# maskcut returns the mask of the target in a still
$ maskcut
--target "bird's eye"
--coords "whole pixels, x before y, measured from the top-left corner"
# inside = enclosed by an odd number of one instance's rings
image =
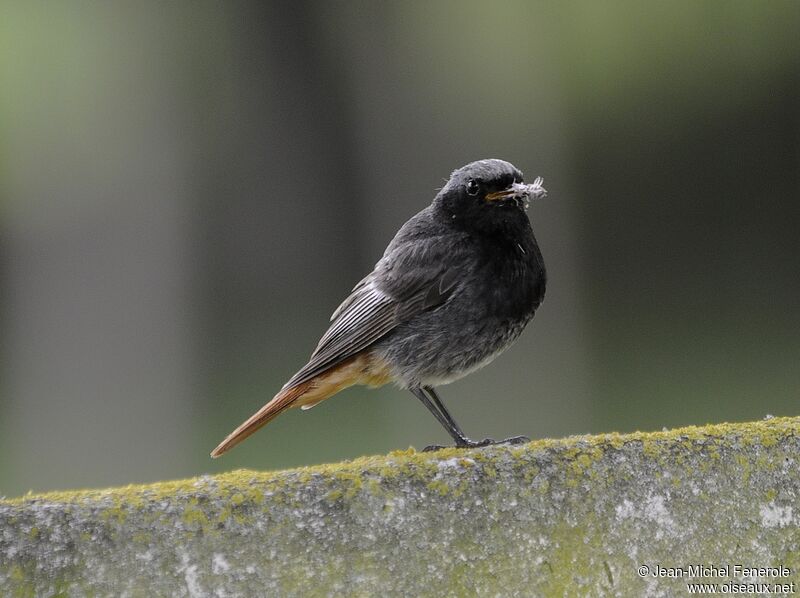
[[[470,179],[467,183],[466,188],[468,194],[473,196],[477,194],[480,189],[480,185],[478,181],[474,179]]]

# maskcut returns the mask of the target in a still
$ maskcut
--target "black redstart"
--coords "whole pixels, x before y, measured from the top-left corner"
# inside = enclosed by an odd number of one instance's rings
[[[220,456],[290,407],[309,408],[356,383],[377,387],[392,381],[411,392],[424,404],[451,435],[457,447],[475,447],[498,443],[491,438],[475,442],[466,437],[433,388],[450,383],[489,363],[517,339],[544,298],[546,281],[545,266],[526,213],[529,199],[546,196],[541,177],[525,185],[520,171],[505,160],[487,159],[471,163],[453,172],[432,203],[403,225],[369,275],[359,282],[331,317],[332,323],[306,364],[283,387],[276,396],[229,435],[210,455]],[[499,441],[513,444],[528,440],[521,436]]]

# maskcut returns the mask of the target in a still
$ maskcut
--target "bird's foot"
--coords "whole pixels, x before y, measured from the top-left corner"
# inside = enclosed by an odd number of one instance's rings
[[[457,444],[451,447],[447,447],[442,445],[432,445],[426,446],[423,450],[423,452],[428,452],[440,450],[446,448],[467,448],[465,449],[478,448],[493,445],[516,445],[525,443],[530,441],[530,438],[523,436],[518,436],[500,440],[496,440],[489,438],[484,439],[480,441],[475,441],[465,438],[463,442]]]
[[[494,444],[498,444],[517,445],[527,443],[531,441],[529,437],[522,435],[518,436],[512,437],[493,443]]]

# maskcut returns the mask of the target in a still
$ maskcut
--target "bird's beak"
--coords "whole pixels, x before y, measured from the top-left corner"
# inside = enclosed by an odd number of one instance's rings
[[[508,199],[512,199],[524,202],[526,208],[530,199],[538,199],[546,196],[547,192],[542,185],[543,181],[543,177],[537,177],[532,184],[518,183],[513,183],[504,190],[485,195],[487,201],[496,201]]]

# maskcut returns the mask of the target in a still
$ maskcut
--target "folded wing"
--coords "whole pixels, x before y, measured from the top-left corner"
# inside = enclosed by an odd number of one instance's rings
[[[425,311],[436,308],[445,302],[455,290],[458,282],[458,272],[452,268],[445,269],[436,249],[409,243],[396,249],[377,264],[375,270],[356,285],[352,292],[333,314],[331,326],[320,340],[308,363],[286,383],[284,390],[301,384],[360,352],[402,323]]]

